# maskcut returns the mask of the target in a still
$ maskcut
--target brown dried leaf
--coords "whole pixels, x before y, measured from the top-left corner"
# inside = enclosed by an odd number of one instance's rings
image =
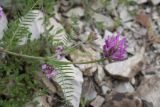
[[[136,22],[147,28],[149,27],[151,23],[150,19],[148,15],[146,15],[144,11],[140,11],[138,15],[136,17]]]

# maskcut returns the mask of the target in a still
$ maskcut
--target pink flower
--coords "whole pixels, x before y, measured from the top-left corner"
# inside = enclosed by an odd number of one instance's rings
[[[126,39],[124,38],[120,40],[120,33],[116,34],[118,35],[112,37],[108,37],[105,41],[105,43],[103,47],[104,56],[113,60],[117,61],[125,59],[127,57],[126,50],[127,46],[126,43]]]
[[[45,73],[48,79],[50,79],[55,76],[57,75],[57,73],[56,69],[52,68],[54,67],[48,64],[42,64],[41,68],[43,73]]]
[[[55,52],[56,58],[60,60],[61,59],[65,56],[63,53],[64,47],[62,46],[57,46]]]
[[[0,17],[2,17],[3,13],[3,9],[4,8],[0,7]]]

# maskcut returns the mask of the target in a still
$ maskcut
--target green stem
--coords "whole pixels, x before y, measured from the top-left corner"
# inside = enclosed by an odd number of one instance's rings
[[[3,52],[7,54],[13,55],[18,57],[22,57],[30,59],[40,60],[44,60],[44,58],[42,57],[30,56],[31,55],[20,54],[13,52],[5,50],[0,49],[0,52]]]
[[[95,60],[83,62],[72,62],[60,61],[51,59],[49,59],[53,57],[41,57],[33,56],[22,54],[17,53],[9,51],[2,49],[0,49],[0,52],[4,52],[4,53],[19,57],[28,58],[29,59],[42,60],[47,60],[45,59],[50,60],[51,60],[55,62],[55,63],[58,62],[56,63],[70,64],[85,64],[94,63],[101,62],[105,60],[106,60],[106,58]]]

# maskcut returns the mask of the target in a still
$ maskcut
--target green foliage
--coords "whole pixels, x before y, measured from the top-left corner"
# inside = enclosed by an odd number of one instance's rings
[[[8,10],[5,12],[9,15],[8,16],[14,19],[16,19],[18,17],[25,15],[28,11],[29,10],[33,7],[36,8],[38,8],[38,4],[37,3],[41,0],[2,0],[1,2],[0,0],[0,4],[5,8],[3,9]]]
[[[105,28],[105,26],[103,22],[96,22],[96,28],[100,31],[104,30]]]
[[[70,96],[72,95],[72,84],[66,81],[73,79],[72,76],[67,76],[73,72],[63,72],[65,71],[69,69],[70,69],[68,65],[65,64],[67,63],[60,63],[52,61],[52,62],[48,61],[48,59],[45,60],[45,57],[50,57],[54,54],[54,50],[57,45],[62,45],[62,42],[57,41],[59,40],[54,39],[54,35],[50,35],[50,31],[55,27],[53,26],[52,26],[48,28],[47,27],[49,23],[49,18],[48,13],[52,13],[53,5],[56,1],[53,0],[52,2],[48,0],[48,2],[44,2],[44,0],[28,0],[24,1],[20,0],[15,0],[16,2],[12,2],[7,0],[3,2],[3,6],[5,7],[8,12],[9,20],[8,28],[3,39],[1,40],[0,41],[0,48],[2,48],[19,54],[35,56],[40,57],[42,57],[44,60],[37,60],[29,59],[26,57],[20,57],[12,55],[5,54],[5,58],[1,58],[1,57],[3,53],[1,51],[0,54],[0,106],[5,107],[21,107],[27,102],[32,101],[32,99],[38,95],[45,94],[49,93],[46,89],[45,85],[41,82],[41,78],[38,76],[38,72],[40,72],[41,65],[42,63],[46,63],[53,64],[59,71],[59,72],[56,78],[60,78],[58,79],[58,83],[61,89],[64,94],[61,95],[67,100],[65,101],[70,100]],[[30,38],[31,34],[28,30],[28,27],[31,26],[30,22],[31,22],[36,18],[37,14],[36,12],[32,11],[34,9],[41,9],[46,14],[44,22],[45,30],[45,31],[38,40],[31,40]],[[22,45],[19,45],[21,41],[24,36],[26,39],[26,44]],[[60,33],[63,32],[63,29],[59,29],[55,34],[55,35]],[[15,10],[13,10],[13,14],[8,11],[14,7],[16,6]],[[21,14],[17,14],[19,10],[21,10],[22,8]],[[68,42],[68,37],[66,37],[66,41]],[[12,14],[14,16],[9,16]]]
[[[73,80],[74,76],[73,78],[73,72],[71,72],[71,70],[70,66],[65,64],[66,63],[57,63],[56,61],[56,63],[52,61],[49,61],[48,63],[53,65],[56,66],[57,70],[58,68],[58,73],[56,77],[55,78],[55,79],[58,83],[60,87],[62,92],[63,92],[64,96],[63,94],[65,101],[64,99],[65,103],[69,103],[67,101],[71,100],[72,93],[74,89],[72,85],[72,83],[70,83],[70,80]]]
[[[120,19],[116,19],[114,22],[115,29],[116,28],[118,28],[121,24],[121,20]]]
[[[118,0],[119,4],[124,4],[125,6],[136,5],[136,2],[133,0],[119,0],[119,2]]]
[[[111,0],[100,0],[103,5],[105,6],[109,5]]]
[[[80,103],[80,107],[86,107],[89,101],[88,102],[85,98],[81,98]]]

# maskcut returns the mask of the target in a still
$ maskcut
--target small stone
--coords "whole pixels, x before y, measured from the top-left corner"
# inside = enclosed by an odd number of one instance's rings
[[[83,42],[85,43],[85,41],[86,43],[89,37],[90,33],[89,31],[82,33],[79,35],[79,39]]]
[[[148,0],[133,0],[138,4],[143,4],[148,2]]]
[[[84,9],[81,7],[75,7],[77,8],[73,8],[66,13],[65,15],[69,17],[74,16],[80,17],[84,16]]]
[[[160,53],[160,44],[156,43],[154,44],[153,45],[154,49],[155,48],[154,52],[156,53]]]
[[[136,82],[135,78],[132,78],[131,80],[131,84],[134,85],[136,84]]]
[[[92,61],[98,59],[100,59],[100,53],[99,53],[94,50],[88,45],[83,45],[82,48],[82,50],[76,49],[78,50],[76,50],[70,54],[71,59],[75,62],[81,62]],[[93,74],[98,68],[98,64],[96,63],[91,63],[87,64],[76,64],[76,66],[78,66],[81,71],[82,71],[85,76],[93,76]]]
[[[151,1],[154,5],[158,5],[160,2],[160,0],[151,0]]]
[[[152,14],[152,18],[155,20],[159,19],[159,15],[158,12],[154,11]]]
[[[110,12],[114,13],[115,12],[114,9],[115,11],[118,5],[118,1],[116,0],[110,0],[108,4],[110,4],[106,6],[107,10]]]
[[[150,9],[149,7],[145,9],[146,14],[147,13],[151,13],[151,7]]]
[[[134,88],[133,87],[129,82],[124,82],[126,83],[121,83],[116,86],[114,90],[118,92],[123,93],[127,92],[130,93],[134,92]]]
[[[102,1],[96,0],[97,1],[93,2],[92,7],[93,10],[99,10],[103,8],[105,6],[100,2]]]
[[[4,34],[4,32],[7,28],[7,25],[8,23],[6,15],[5,16],[4,12],[0,18],[0,40],[1,40]]]
[[[105,100],[103,97],[99,96],[97,96],[94,101],[92,101],[90,105],[93,107],[101,107],[101,106]]]
[[[129,21],[133,19],[130,14],[129,14],[127,9],[124,5],[120,5],[118,8],[118,11],[120,15],[120,19],[122,20],[122,23]]]
[[[134,34],[136,34],[131,31],[127,32],[129,31],[124,31],[124,33],[123,31],[124,35],[128,35],[126,37],[127,44],[129,44],[127,48],[127,52],[132,54],[135,55],[137,51],[138,52],[140,49],[140,48],[138,44],[137,43],[137,38],[135,41]],[[132,27],[131,30],[133,29],[134,30]]]
[[[34,104],[30,103],[27,103],[23,106],[26,107],[34,107]]]
[[[106,95],[106,99],[104,105],[103,103],[102,107],[142,107],[142,102],[140,98],[138,98],[135,96],[131,94],[123,93],[111,92],[113,93],[111,93],[108,95]]]
[[[49,96],[45,95],[43,96],[39,96],[34,99],[34,102],[38,102],[38,103],[37,107],[50,107],[49,101],[48,103],[47,101],[48,97],[51,97]]]
[[[110,16],[106,16],[98,13],[93,13],[95,14],[91,17],[97,22],[103,22],[104,26],[108,28],[110,28],[114,27],[114,22]]]
[[[136,92],[138,96],[145,100],[149,102],[152,102],[153,103],[153,107],[159,107],[160,105],[160,89],[159,91],[160,87],[160,77],[155,76],[151,76],[147,78],[144,78],[144,79],[141,83],[139,87],[137,88],[137,92]]]
[[[112,90],[111,89],[105,85],[103,85],[102,88],[102,92],[104,95],[108,92]]]
[[[102,83],[103,80],[105,76],[105,73],[102,67],[103,66],[98,65],[97,73],[95,75],[95,80],[97,83],[98,84]]]
[[[99,30],[95,29],[95,34],[96,32],[97,39],[93,41],[93,43],[96,48],[96,50],[101,51],[103,48],[104,43],[105,43],[103,39],[102,38],[102,37],[98,31]]]
[[[133,78],[141,69],[143,62],[144,48],[143,50],[142,48],[141,53],[138,53],[134,56],[124,61],[111,63],[111,64],[106,65],[105,68],[108,72],[109,74],[113,76],[117,76],[123,78],[123,79],[127,78],[130,79],[128,78]]]
[[[97,93],[95,89],[93,81],[89,78],[84,78],[84,81],[82,89],[82,97],[89,101],[93,100],[95,97],[96,99]]]

